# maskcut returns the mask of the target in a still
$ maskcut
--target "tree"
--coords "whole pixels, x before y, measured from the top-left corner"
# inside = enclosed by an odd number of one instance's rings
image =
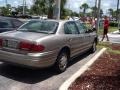
[[[116,18],[116,22],[118,20],[117,17],[117,13],[120,12],[120,9],[116,10],[113,12],[113,17]],[[118,17],[119,19],[119,14]]]
[[[71,16],[73,12],[72,11],[72,10],[67,9],[63,9],[65,10],[63,18],[68,17],[66,16]]]
[[[79,14],[76,12],[72,12],[72,15],[70,16],[74,16],[79,17]]]
[[[23,6],[18,6],[16,9],[16,11],[22,14],[23,10]],[[30,12],[29,11],[29,10],[27,6],[25,6],[25,12]],[[27,13],[25,13],[25,14],[26,14]]]
[[[67,11],[68,10],[64,8],[65,5],[67,0],[61,0],[61,15],[60,13],[61,18],[65,18],[63,17],[66,16],[65,14]]]
[[[46,0],[35,0],[34,3],[34,4],[31,9],[32,13],[39,15],[42,15],[47,14],[47,9],[48,11],[47,6]]]
[[[48,18],[53,18],[53,14],[54,4],[54,0],[48,0],[49,4],[48,2],[49,7],[48,10]]]
[[[54,2],[54,0],[34,0],[34,4],[31,9],[31,13],[33,13],[39,15],[48,14],[48,18],[53,18]],[[61,17],[63,17],[66,13],[66,9],[64,8],[66,1],[67,0],[61,0]]]
[[[60,18],[64,18],[66,15],[67,9],[64,8],[65,5],[67,0],[61,0],[61,7],[60,11],[61,9]],[[53,12],[55,7],[54,6],[54,0],[48,0],[49,2],[49,6],[48,17],[53,18]]]
[[[80,7],[80,9],[83,9],[83,13],[85,17],[86,11],[89,7],[90,6],[86,3],[82,4]]]
[[[1,10],[1,14],[4,16],[9,16],[11,13],[11,5],[9,4],[7,4],[6,7],[2,7],[0,8]]]
[[[114,10],[111,8],[109,9],[108,9],[110,16],[114,17],[113,16],[113,14]]]
[[[92,11],[91,14],[92,12],[92,16],[97,17],[97,12],[96,14],[97,9],[96,5],[95,7],[91,7]]]

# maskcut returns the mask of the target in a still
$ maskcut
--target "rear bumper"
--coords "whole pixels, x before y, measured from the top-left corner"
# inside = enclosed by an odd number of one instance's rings
[[[52,52],[38,53],[33,54],[35,53],[30,53],[26,55],[13,53],[5,51],[0,50],[0,61],[5,62],[12,63],[17,65],[18,64],[22,66],[22,65],[25,66],[37,68],[42,68],[51,66],[55,63],[56,57],[57,57],[56,52],[50,51]]]

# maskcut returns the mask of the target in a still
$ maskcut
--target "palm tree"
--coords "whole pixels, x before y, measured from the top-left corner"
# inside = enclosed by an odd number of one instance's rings
[[[80,9],[83,9],[83,13],[85,16],[86,12],[86,11],[89,7],[90,6],[86,3],[82,4],[80,7]]]

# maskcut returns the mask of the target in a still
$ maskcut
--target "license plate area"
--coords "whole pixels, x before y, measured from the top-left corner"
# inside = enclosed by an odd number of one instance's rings
[[[18,47],[18,42],[14,40],[4,40],[3,43],[3,47],[12,48],[17,49]]]

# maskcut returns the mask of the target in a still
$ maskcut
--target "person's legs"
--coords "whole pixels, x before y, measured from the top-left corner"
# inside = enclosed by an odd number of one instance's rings
[[[109,41],[108,35],[106,34],[107,41]]]
[[[103,36],[101,41],[103,41],[105,37],[105,33],[106,33],[104,28]]]
[[[109,29],[104,29],[104,31],[102,41],[103,41],[106,36],[107,40],[108,41],[109,41],[108,34],[107,36],[108,30]]]
[[[107,28],[106,30],[106,35],[107,41],[109,41],[108,34],[107,36],[108,30]]]
[[[104,33],[101,41],[103,41],[105,37]]]

